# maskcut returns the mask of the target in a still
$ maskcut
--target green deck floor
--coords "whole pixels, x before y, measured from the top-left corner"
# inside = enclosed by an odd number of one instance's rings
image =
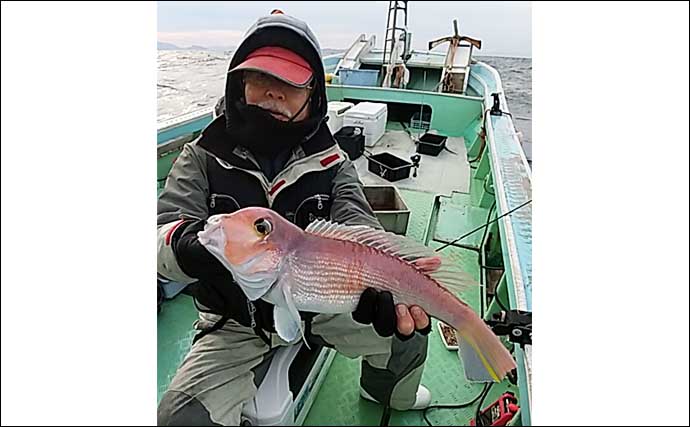
[[[382,412],[382,406],[359,398],[358,392],[360,365],[360,359],[351,359],[337,353],[324,383],[303,425],[378,425]],[[193,334],[191,326],[196,316],[196,311],[189,297],[181,295],[170,301],[166,301],[158,318],[158,328],[158,401],[162,395],[189,348]],[[480,393],[482,384],[468,384],[465,380],[458,354],[445,348],[437,331],[434,320],[422,382],[432,393],[432,403],[454,404],[468,402]],[[455,193],[452,198],[443,198],[440,207],[434,237],[457,236],[483,223],[486,217],[486,209],[470,206],[470,195]],[[407,190],[399,190],[411,212],[407,236],[422,242],[433,210],[434,194]],[[464,409],[446,409],[429,411],[429,418],[434,425],[467,425],[474,416],[476,404]],[[462,248],[448,247],[443,252],[477,278],[479,273],[476,252]],[[425,425],[421,411],[393,411],[389,425]],[[517,394],[517,388],[507,381],[494,385],[485,401],[485,407],[507,389]],[[479,287],[461,296],[465,301],[476,309],[479,305]],[[440,243],[432,242],[428,245],[439,248]]]
[[[192,325],[197,316],[197,311],[191,298],[183,293],[170,300],[165,301],[158,316],[157,322],[158,326],[157,331],[157,401],[158,403],[170,383],[178,367],[189,350],[194,333]]]
[[[303,425],[378,425],[382,414],[382,406],[360,398],[358,392],[360,359],[351,359],[337,353],[326,379]],[[434,325],[430,336],[427,361],[421,382],[432,392],[432,403],[452,404],[469,402],[482,390],[482,384],[469,384],[465,381],[461,362],[456,351],[450,351],[445,348],[436,328],[436,320],[432,320]],[[469,206],[469,195],[455,193],[452,197],[441,203],[437,235],[456,232],[455,237],[483,223],[486,218],[486,210]],[[434,194],[405,190],[399,190],[411,212],[407,236],[422,242],[432,212]],[[434,425],[467,425],[474,416],[476,404],[464,409],[445,409],[429,411],[428,417]],[[448,246],[443,252],[476,277],[479,273],[476,252]],[[421,411],[392,411],[390,425],[425,425]],[[492,387],[485,401],[485,406],[507,390],[517,393],[517,387],[505,381]],[[477,310],[479,302],[479,288],[462,296],[465,301]],[[444,216],[444,207],[458,211],[467,211],[468,216]],[[433,242],[429,246],[436,248],[442,244]]]

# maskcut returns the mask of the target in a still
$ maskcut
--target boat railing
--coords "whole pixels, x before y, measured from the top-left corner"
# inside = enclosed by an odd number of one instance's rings
[[[532,313],[532,210],[531,169],[527,161],[512,120],[498,72],[485,63],[478,62],[472,66],[471,78],[476,80],[482,92],[484,101],[484,114],[482,118],[485,131],[486,151],[490,165],[490,178],[493,184],[497,218],[517,208],[512,214],[504,216],[498,220],[505,271],[505,281],[511,309]],[[530,425],[532,361],[531,345],[515,345],[515,353],[518,364],[518,386],[520,390],[521,407],[529,409],[522,411],[523,425]]]

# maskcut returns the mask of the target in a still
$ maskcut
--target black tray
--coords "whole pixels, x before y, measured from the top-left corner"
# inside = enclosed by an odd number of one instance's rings
[[[375,155],[368,156],[368,170],[373,173],[389,181],[395,181],[408,178],[413,164],[387,152],[383,152]]]
[[[338,144],[348,155],[351,160],[354,160],[360,157],[364,151],[365,137],[362,127],[350,126],[345,126],[333,135]]]
[[[426,154],[436,156],[445,148],[447,137],[445,136],[427,133],[426,133],[420,137],[419,142],[417,148],[417,152],[421,154]]]

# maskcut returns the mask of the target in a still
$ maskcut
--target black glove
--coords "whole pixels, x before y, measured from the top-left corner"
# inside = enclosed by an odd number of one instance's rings
[[[206,279],[223,275],[230,275],[229,270],[199,242],[197,233],[205,228],[206,220],[195,220],[183,224],[174,233],[172,240],[172,248],[178,263],[183,272],[189,276],[198,279]]]
[[[406,336],[401,334],[397,329],[397,319],[392,294],[387,291],[379,291],[373,288],[367,288],[361,295],[357,308],[352,314],[354,320],[359,323],[366,324],[372,324],[377,334],[383,337],[388,337],[394,334],[402,341],[408,340],[414,336],[414,333]],[[423,335],[428,335],[431,330],[431,320],[426,328],[416,331]]]

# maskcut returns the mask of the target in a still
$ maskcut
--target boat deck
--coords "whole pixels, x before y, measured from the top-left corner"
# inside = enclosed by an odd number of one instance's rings
[[[448,148],[457,154],[444,150],[437,156],[422,155],[417,176],[394,182],[411,213],[406,236],[435,248],[440,247],[450,234],[455,238],[485,222],[489,210],[474,205],[470,189],[471,172],[463,137],[450,137],[447,141]],[[360,361],[337,354],[331,366],[327,377],[303,425],[378,425],[382,415],[382,406],[359,398]],[[437,322],[434,318],[422,383],[432,392],[432,404],[459,404],[471,401],[482,391],[482,384],[467,384],[457,351],[447,350],[437,329]],[[369,150],[373,155],[386,151],[407,160],[417,152],[411,136],[398,123],[389,123],[385,135]],[[476,403],[464,409],[436,409],[428,411],[428,419],[435,425],[468,425],[476,410]],[[475,251],[451,246],[442,251],[479,280],[478,256]],[[421,411],[392,411],[390,425],[426,425]],[[367,170],[367,158],[363,156],[354,161],[364,185],[389,185],[392,183]],[[492,387],[484,402],[485,407],[506,391],[517,393],[517,387],[506,381]],[[480,288],[460,297],[480,312]],[[481,232],[462,242],[479,241]]]
[[[336,354],[324,383],[304,423],[311,426],[332,425],[378,425],[382,415],[383,406],[359,398],[360,361]],[[429,339],[428,350],[422,382],[432,393],[432,404],[459,404],[471,401],[482,391],[482,385],[467,383],[457,351],[448,350],[444,345],[437,328],[437,321],[432,319],[433,327]],[[412,213],[407,236],[423,242],[427,225],[432,218],[434,203],[433,193],[402,189],[401,194]],[[470,419],[474,418],[476,403],[464,409],[436,409],[428,411],[427,417],[433,425],[469,425]],[[450,247],[443,252],[477,278],[479,274],[476,252],[465,249]],[[421,411],[393,411],[389,425],[404,425],[417,426],[426,425]],[[494,401],[507,390],[518,394],[517,387],[506,381],[493,386],[484,402],[484,406]],[[468,209],[469,195],[458,193],[447,201],[459,210]],[[485,218],[466,216],[467,222],[454,224],[456,228],[469,230],[483,222]],[[461,297],[479,312],[480,291],[476,290]],[[449,215],[441,220],[445,226],[447,221],[452,221],[453,216]],[[428,244],[432,247],[440,247],[439,243],[433,241]]]
[[[447,145],[456,155],[444,149],[437,157],[422,154],[417,176],[394,182],[410,212],[407,236],[435,248],[486,222],[489,210],[481,205],[470,191],[472,175],[463,138],[448,138]],[[359,398],[359,384],[360,361],[336,354],[321,388],[303,425],[378,425],[383,406]],[[189,348],[193,334],[191,327],[196,311],[190,298],[184,294],[165,302],[158,318],[158,396],[159,400]],[[457,352],[445,347],[437,329],[437,321],[433,319],[433,327],[429,342],[428,355],[422,382],[432,392],[432,404],[459,404],[471,401],[482,391],[482,384],[467,384]],[[373,154],[387,151],[408,161],[416,149],[410,134],[398,123],[388,123],[386,133],[379,142],[368,150]],[[478,252],[471,247],[479,247],[481,232],[463,241],[467,247],[449,246],[442,251],[479,281],[480,270]],[[462,409],[429,410],[428,418],[435,425],[468,425],[477,407],[476,403]],[[392,411],[390,425],[426,425],[421,411]],[[390,185],[390,182],[367,170],[367,157],[363,156],[354,162],[364,185]],[[484,402],[485,407],[507,390],[518,395],[518,387],[505,380],[492,387]],[[479,312],[486,311],[480,302],[482,293],[479,287],[460,297]]]
[[[411,173],[409,178],[393,182],[397,188],[410,190],[443,194],[450,194],[454,191],[461,192],[469,192],[470,169],[467,160],[466,148],[462,137],[449,137],[446,142],[447,150],[443,150],[438,156],[422,155],[416,177]],[[367,149],[373,155],[388,152],[402,159],[410,161],[411,156],[416,154],[416,146],[412,136],[397,123],[390,123],[383,137],[372,147]],[[368,160],[364,155],[354,161],[363,184],[368,185],[390,185],[390,181],[373,173],[368,170]]]

